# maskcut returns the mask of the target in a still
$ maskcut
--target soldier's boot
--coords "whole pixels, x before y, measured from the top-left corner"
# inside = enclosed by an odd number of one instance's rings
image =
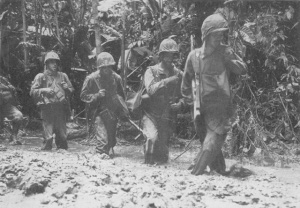
[[[169,151],[167,146],[165,144],[164,146],[161,144],[159,144],[155,146],[155,154],[153,154],[154,156],[154,161],[160,163],[167,163],[169,159]]]
[[[64,140],[60,141],[60,147],[58,148],[63,149],[67,150],[68,149],[68,145],[67,140]]]
[[[144,152],[145,160],[145,164],[154,164],[154,154],[153,156],[154,150],[154,142],[152,140],[148,139],[147,140],[144,146]]]
[[[17,135],[12,135],[10,139],[10,140],[9,144],[12,145],[22,145],[22,143]]]
[[[61,141],[57,139],[55,139],[56,149],[61,149]]]
[[[222,175],[227,175],[226,168],[225,160],[222,152],[220,152],[215,159],[209,166],[211,171],[213,171],[213,170]]]
[[[197,158],[199,158],[201,154],[202,150],[202,147],[199,152],[198,152],[196,157],[195,157],[193,161],[188,168],[188,170],[193,170],[193,169],[195,166],[195,164],[197,160]]]
[[[46,139],[44,140],[43,145],[41,148],[41,150],[51,150],[52,149],[53,137],[52,137],[48,139]]]
[[[204,172],[207,166],[210,166],[211,164],[215,159],[218,154],[221,150],[222,149],[218,147],[222,144],[217,140],[219,139],[217,134],[213,131],[208,131],[206,135],[205,139],[203,143],[202,151],[197,156],[197,158],[195,164],[191,173],[194,175],[202,175]]]
[[[104,154],[108,156],[109,158],[109,149],[106,144],[104,147],[97,145],[96,148],[96,153],[98,154],[102,154],[100,155]]]
[[[201,153],[200,157],[197,160],[193,169],[191,173],[194,175],[202,175],[204,172],[207,166],[211,163],[212,159],[212,151],[208,150],[203,150]]]

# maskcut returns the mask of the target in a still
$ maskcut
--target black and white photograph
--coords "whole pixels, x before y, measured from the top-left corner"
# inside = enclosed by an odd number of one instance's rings
[[[300,208],[300,0],[0,0],[0,208]]]

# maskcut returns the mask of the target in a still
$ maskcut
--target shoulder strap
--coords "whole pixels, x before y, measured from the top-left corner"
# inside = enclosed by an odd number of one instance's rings
[[[98,88],[99,91],[101,88],[95,76],[94,78],[92,75],[92,78],[96,84]]]

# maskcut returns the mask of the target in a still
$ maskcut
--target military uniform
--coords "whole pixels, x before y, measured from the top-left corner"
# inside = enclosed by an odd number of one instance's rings
[[[11,144],[18,145],[16,144],[21,144],[17,135],[23,119],[23,115],[18,109],[16,106],[17,105],[17,101],[15,99],[15,89],[5,77],[0,76],[0,124],[2,123],[4,118],[6,117],[8,119],[12,121],[12,129]]]
[[[149,99],[143,103],[143,107],[145,114],[142,119],[143,129],[146,135],[147,139],[145,146],[145,157],[146,163],[152,163],[156,161],[161,162],[167,162],[169,156],[168,145],[168,141],[173,132],[173,123],[176,119],[177,111],[172,110],[171,105],[177,103],[180,107],[179,111],[185,106],[180,91],[180,87],[182,72],[173,65],[171,69],[167,70],[163,68],[161,63],[157,64],[157,65],[149,67],[146,71],[144,77],[144,83],[146,91],[149,96]],[[160,52],[177,53],[178,51],[176,42],[170,39],[166,39],[161,43]],[[167,45],[167,48],[163,47]]]
[[[104,153],[108,155],[110,148],[113,148],[116,144],[116,130],[119,114],[117,101],[125,99],[125,94],[123,89],[121,77],[119,75],[112,71],[111,77],[103,76],[100,74],[101,67],[114,65],[115,63],[112,56],[109,53],[103,52],[98,55],[97,61],[99,70],[87,76],[82,87],[81,95],[80,96],[82,101],[88,104],[92,122],[93,128],[95,135],[91,134],[91,135],[96,137],[97,141],[96,149],[97,153]],[[98,92],[102,90],[105,91],[105,95],[103,96]]]
[[[34,99],[41,111],[41,117],[43,122],[44,136],[45,141],[42,150],[48,150],[52,149],[52,144],[54,138],[57,148],[68,149],[67,140],[67,131],[66,124],[69,114],[69,98],[74,89],[68,77],[65,73],[61,72],[53,72],[45,68],[45,72],[37,74],[32,84],[30,94]],[[44,93],[44,88],[52,88],[55,94],[51,95]],[[66,83],[68,87],[65,90],[62,86],[62,83]]]
[[[245,74],[247,70],[247,67],[240,57],[237,56],[229,46],[223,45],[218,45],[213,52],[209,54],[205,54],[205,50],[204,46],[198,49],[191,51],[187,59],[183,76],[181,91],[187,103],[190,103],[192,99],[192,80],[198,77],[199,81],[201,109],[201,114],[200,118],[194,121],[197,134],[199,137],[202,144],[202,149],[197,156],[195,162],[192,173],[197,175],[203,173],[207,165],[213,170],[223,173],[226,167],[224,158],[222,153],[221,148],[226,137],[227,133],[230,128],[229,119],[232,115],[233,110],[232,109],[230,88],[228,79],[231,73],[240,74]],[[204,22],[202,27],[203,41],[212,32],[221,31],[225,31],[227,26],[226,22],[219,14],[215,14],[208,17]]]

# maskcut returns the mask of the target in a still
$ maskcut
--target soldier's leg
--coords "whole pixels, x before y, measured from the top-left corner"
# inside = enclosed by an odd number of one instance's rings
[[[214,161],[213,160],[209,167],[210,167],[211,172],[213,170],[214,170],[219,173],[222,174],[226,174],[226,166],[224,157],[222,151],[220,151],[217,155]]]
[[[107,130],[108,146],[108,151],[115,146],[117,141],[116,142],[116,137],[117,123],[118,121],[116,117],[114,116],[112,116],[112,118],[107,123],[104,121],[105,126]]]
[[[9,104],[5,104],[3,107],[4,118],[5,117],[12,121],[12,141],[11,143],[15,145],[19,145],[22,144],[19,140],[18,136],[18,132],[22,124],[23,118],[23,114],[14,106]]]
[[[97,141],[96,148],[96,152],[101,154],[104,153],[108,155],[109,154],[108,150],[108,135],[107,130],[104,124],[103,119],[99,116],[101,115],[97,115],[95,118],[94,128],[95,134]]]
[[[155,156],[154,154],[155,158],[153,158],[159,162],[167,162],[169,158],[169,152],[168,145],[168,141],[171,136],[172,132],[172,128],[167,120],[160,120],[157,125],[158,131],[158,138],[154,148]]]
[[[205,114],[205,120],[207,132],[203,145],[202,150],[197,156],[197,160],[193,169],[192,174],[198,175],[203,174],[206,167],[209,166],[221,172],[222,168],[225,172],[225,162],[221,149],[224,142],[224,135],[226,135],[227,128],[226,124],[228,120],[224,115],[210,112],[210,113]]]
[[[52,108],[49,106],[42,106],[41,113],[41,117],[43,121],[42,124],[43,124],[44,136],[44,141],[41,150],[50,150],[52,149],[53,137],[53,130],[54,118]]]
[[[201,116],[197,117],[194,121],[194,124],[196,133],[196,137],[200,140],[201,146],[201,148],[194,159],[191,165],[189,166],[188,170],[189,170],[193,169],[197,159],[200,155],[202,151],[203,143],[207,132],[205,122],[204,116],[202,113]]]
[[[147,137],[146,140],[144,147],[145,161],[146,164],[153,164],[154,162],[154,158],[155,150],[154,148],[156,143],[158,139],[158,130],[156,127],[156,126],[152,120],[146,115],[144,115],[142,119],[142,124],[145,135]]]
[[[63,149],[67,150],[68,149],[67,136],[66,117],[64,110],[65,109],[64,106],[60,105],[57,105],[54,114],[55,114],[54,131],[56,135],[55,142],[57,146],[58,149]]]

